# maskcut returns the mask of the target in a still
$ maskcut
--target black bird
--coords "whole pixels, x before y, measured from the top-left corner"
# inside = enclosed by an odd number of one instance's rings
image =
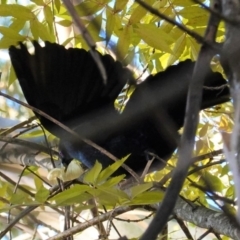
[[[144,82],[137,86],[123,113],[119,114],[115,109],[113,103],[126,82],[135,82],[129,69],[123,67],[120,62],[116,61],[109,55],[99,55],[107,73],[107,84],[104,86],[99,70],[89,52],[82,49],[66,49],[58,44],[46,42],[43,48],[34,40],[35,54],[31,55],[24,44],[20,43],[20,49],[12,45],[9,50],[11,61],[27,102],[31,105],[43,111],[73,129],[82,137],[90,139],[120,159],[126,155],[131,154],[125,163],[139,174],[145,167],[149,157],[147,152],[152,152],[166,161],[177,147],[178,137],[178,131],[183,125],[188,86],[193,72],[194,62],[187,60],[171,67],[153,76],[151,74]],[[67,164],[74,158],[80,160],[86,167],[91,168],[97,159],[105,167],[113,163],[113,161],[93,147],[81,141],[77,140],[70,134],[52,122],[35,113],[44,127],[50,132],[61,139],[60,147],[63,157],[63,162]],[[229,89],[226,87],[221,89],[203,89],[202,109],[214,106],[214,105],[229,101]],[[216,87],[226,84],[220,73],[213,73],[209,68],[209,74],[205,81],[205,86]],[[155,160],[152,165],[150,171],[157,169],[163,165],[161,161]],[[127,173],[122,167],[116,174]]]

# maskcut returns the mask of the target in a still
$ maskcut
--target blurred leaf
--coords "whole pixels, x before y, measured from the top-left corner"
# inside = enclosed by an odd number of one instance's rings
[[[104,181],[112,175],[118,168],[122,166],[122,164],[126,161],[129,156],[128,154],[126,157],[122,158],[122,159],[115,162],[111,165],[103,170],[98,177],[97,182],[98,180],[98,184],[99,183]]]
[[[56,23],[62,26],[67,27],[68,27],[72,25],[73,24],[72,21],[68,20],[61,20]]]
[[[97,161],[96,161],[93,167],[88,171],[86,173],[84,176],[84,182],[92,184],[95,184],[98,177],[102,169],[102,165]]]
[[[179,59],[183,52],[185,48],[186,44],[186,35],[184,32],[177,40],[172,51],[173,51],[173,56],[172,54],[168,60],[167,66],[168,64],[168,66],[172,65]]]
[[[76,5],[76,9],[79,16],[87,16],[92,15],[98,12],[99,10],[103,8],[103,6],[96,1],[87,0],[80,3],[81,4]]]
[[[232,184],[229,188],[228,186],[225,196],[229,198],[234,199],[235,195],[235,190],[233,185]]]
[[[113,177],[112,177],[102,184],[100,185],[103,187],[110,187],[115,186],[121,182],[125,177],[125,175],[119,175],[121,176]],[[103,181],[99,181],[100,183]]]
[[[48,191],[45,187],[41,186],[43,187],[40,187],[35,195],[36,202],[37,201],[40,203],[44,203],[47,199],[48,198],[50,193],[49,194],[49,189]]]
[[[172,53],[172,51],[169,46],[169,42],[174,42],[174,38],[173,40],[170,35],[167,34],[159,28],[156,27],[156,26],[148,24],[137,24],[137,28],[134,28],[134,31],[138,33],[139,35],[146,43],[155,48],[163,51],[166,52]],[[161,36],[161,38],[158,37]]]
[[[134,198],[138,195],[144,192],[145,192],[150,189],[153,185],[151,182],[150,183],[146,183],[140,184],[131,188],[130,187],[131,197]]]
[[[66,190],[58,194],[50,199],[51,201],[55,201],[57,205],[70,205],[76,203],[80,203],[83,201],[85,201],[92,198],[92,196],[86,192],[91,189],[89,186],[85,185],[75,185],[70,188],[71,189],[66,189]]]
[[[132,24],[134,24],[139,23],[142,18],[147,14],[148,10],[147,10],[141,6],[139,6],[141,5],[137,6],[131,15],[130,20],[129,18],[129,23]]]
[[[61,1],[59,0],[54,0],[54,2],[57,12],[59,13],[61,5]]]
[[[124,27],[119,36],[117,44],[117,52],[118,58],[122,61],[124,59],[128,52],[130,43],[131,43],[131,37],[133,32],[132,26],[128,26]]]
[[[26,169],[25,169],[22,175],[23,176],[29,176],[27,175],[32,174],[32,172],[37,173],[37,172],[39,168],[38,166],[30,166]]]
[[[65,181],[69,181],[79,178],[84,172],[83,167],[82,169],[82,165],[79,160],[75,160],[75,159],[71,161],[66,170],[65,173],[63,180]]]
[[[26,24],[26,21],[21,19],[13,19],[11,25],[8,27],[11,29],[18,33],[19,33],[19,31],[23,29],[25,24]]]
[[[229,171],[229,166],[230,165],[226,164],[222,167],[221,176],[220,174],[221,177],[229,174],[230,170]]]
[[[102,199],[101,199],[103,195],[107,197],[106,198],[105,202],[108,201],[108,204],[113,204],[114,206],[117,202],[118,203],[122,205],[127,202],[129,202],[129,196],[123,191],[117,188],[113,188],[105,187],[101,185],[102,186],[98,186],[98,189],[101,191],[98,197],[98,198],[101,203]],[[107,200],[109,197],[109,201]],[[115,199],[114,201],[112,200]],[[114,202],[115,200],[115,204]]]
[[[206,181],[207,185],[209,182],[212,191],[216,191],[220,192],[225,188],[221,180],[220,178],[219,180],[219,177],[214,175],[207,171],[204,171],[204,172],[203,176]]]
[[[206,125],[205,123],[201,129],[200,128],[199,135],[200,137],[204,137],[207,133],[209,126],[209,125],[207,122]]]
[[[180,6],[184,7],[195,4],[194,2],[185,0],[172,0],[172,3],[176,6]]]
[[[12,83],[16,80],[16,77],[15,72],[12,65],[11,64],[10,71],[8,81],[8,87],[10,87]],[[1,47],[1,43],[0,44]],[[1,42],[1,39],[0,41]]]
[[[1,5],[0,10],[0,16],[6,17],[7,16],[11,16],[18,19],[29,20],[34,19],[35,17],[31,10],[24,6],[16,4],[8,4],[4,5]]]
[[[9,201],[10,201],[11,204],[23,204],[27,202],[27,198],[28,198],[27,194],[19,191],[18,192],[12,195]]]
[[[194,6],[185,7],[179,11],[178,10],[178,14],[187,19],[189,19],[203,17],[207,18],[208,17],[208,13],[204,9],[199,6],[196,5]]]
[[[130,205],[139,205],[150,204],[154,204],[159,202],[163,199],[164,195],[164,193],[159,191],[150,191],[148,192],[143,192],[145,193],[140,194],[133,199],[130,203]]]
[[[87,30],[91,36],[94,40],[96,42],[97,42],[101,39],[99,35],[100,35],[101,28],[102,24],[102,14],[100,14],[95,17],[95,18],[91,20],[87,27]]]
[[[44,6],[45,4],[43,0],[29,0],[39,6]]]
[[[30,28],[33,36],[36,41],[39,37],[40,38],[44,41],[48,41],[53,42],[55,41],[55,38],[53,34],[50,34],[49,29],[48,30],[47,26],[40,22],[36,19],[30,21]]]
[[[48,23],[49,31],[49,32],[53,32],[53,22],[54,18],[53,13],[51,9],[47,4],[45,7],[44,5],[43,11],[44,9],[44,14],[46,22]]]
[[[125,8],[128,2],[128,0],[116,0],[114,6],[114,12],[117,12],[115,13],[122,11],[123,9],[124,8]]]
[[[115,22],[115,15],[113,13],[113,9],[109,8],[107,8],[106,11],[106,17],[107,15],[106,22],[106,41],[108,45],[108,42],[110,39],[113,33]]]
[[[36,176],[34,176],[34,184],[35,182],[36,191],[39,191],[41,188],[42,190],[43,184],[42,180],[38,177]]]
[[[19,34],[18,31],[15,30],[11,28],[0,26],[0,33],[5,37],[14,39],[16,41],[22,41],[26,38],[25,37]]]

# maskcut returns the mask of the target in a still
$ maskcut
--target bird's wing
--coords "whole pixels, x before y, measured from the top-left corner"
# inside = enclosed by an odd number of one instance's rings
[[[99,55],[107,74],[107,84],[104,85],[101,75],[97,66],[90,53],[83,49],[78,49],[74,48],[66,49],[63,46],[53,43],[46,42],[43,48],[35,41],[33,42],[35,53],[31,55],[24,44],[20,43],[20,48],[13,46],[10,47],[9,52],[12,63],[16,74],[26,99],[29,104],[45,112],[60,121],[66,122],[101,107],[106,104],[112,103],[128,80],[132,80],[132,73],[127,69],[122,66],[120,62],[116,61],[109,55]],[[42,123],[50,126],[45,126],[51,133],[51,124],[40,117]]]

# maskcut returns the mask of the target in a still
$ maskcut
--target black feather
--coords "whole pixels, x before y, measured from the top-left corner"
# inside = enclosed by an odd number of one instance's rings
[[[34,41],[35,55],[30,55],[22,43],[19,49],[11,45],[9,51],[11,60],[24,94],[29,104],[45,112],[75,130],[80,136],[89,138],[119,158],[131,154],[125,163],[138,173],[143,170],[147,162],[146,151],[153,152],[166,161],[177,147],[178,139],[178,131],[183,125],[188,86],[193,72],[194,62],[187,60],[169,68],[163,72],[148,77],[145,82],[138,86],[122,114],[118,113],[114,108],[113,103],[126,82],[133,81],[132,73],[109,55],[99,55],[107,74],[107,84],[104,86],[99,70],[89,52],[82,49],[67,49],[57,44],[46,42],[45,47],[41,47],[38,43]],[[94,148],[74,138],[53,123],[36,114],[46,129],[61,139],[60,147],[63,155],[64,162],[68,164],[72,158],[80,159],[89,169],[97,159],[105,167],[111,164],[112,160]],[[226,87],[221,90],[217,89],[213,90],[203,89],[202,109],[222,103],[229,100],[229,89]],[[219,73],[213,73],[209,68],[209,75],[205,80],[205,85],[213,87],[224,85],[226,82]],[[157,169],[163,165],[161,161],[155,160],[150,170]],[[117,174],[125,172],[122,168]]]

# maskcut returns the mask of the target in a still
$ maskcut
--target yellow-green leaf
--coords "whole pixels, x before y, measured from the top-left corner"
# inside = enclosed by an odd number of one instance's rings
[[[201,17],[208,17],[208,12],[204,10],[204,9],[199,6],[196,5],[194,6],[185,7],[179,11],[178,10],[178,14],[187,19],[189,19]]]
[[[146,15],[148,11],[146,9],[139,5],[140,6],[137,6],[131,15],[130,20],[129,18],[129,23],[132,24],[134,24],[140,22],[141,19]]]
[[[149,183],[140,184],[135,186],[131,188],[130,187],[131,197],[134,198],[138,195],[150,189],[153,185],[153,184],[149,182]]]
[[[49,196],[49,190],[48,190],[44,187],[42,185],[42,188],[41,186],[35,195],[36,202],[37,201],[40,203],[44,203],[47,199]]]
[[[85,199],[89,198],[89,200],[92,196],[91,197],[88,193],[84,193],[91,189],[89,186],[85,185],[75,185],[71,187],[71,188],[64,191],[51,198],[51,201],[55,201],[57,205],[64,204],[70,204],[78,202],[78,203],[81,202],[80,199],[87,198]]]
[[[44,6],[45,4],[43,0],[29,0],[39,6]]]
[[[123,8],[125,8],[128,2],[128,0],[116,0],[115,3],[114,8],[114,12],[119,12],[123,10]]]
[[[205,182],[210,185],[212,191],[216,191],[221,192],[223,190],[224,186],[224,185],[219,177],[216,176],[212,174],[207,171],[204,171],[203,177],[203,180],[207,181]]]
[[[11,38],[17,41],[22,41],[26,38],[25,37],[19,34],[18,31],[15,30],[11,28],[0,26],[0,33],[5,37]]]
[[[44,41],[48,41],[53,42],[55,41],[55,37],[54,34],[50,34],[49,30],[45,24],[44,26],[44,23],[39,22],[38,19],[33,19],[35,20],[30,21],[30,27],[32,34],[35,40],[36,39],[40,38]]]
[[[134,31],[138,33],[139,35],[146,43],[155,48],[163,51],[166,52],[172,53],[172,51],[169,46],[170,41],[172,43],[174,42],[174,38],[173,40],[170,35],[166,34],[162,29],[158,28],[154,25],[146,24],[137,24],[137,28],[134,28]]]
[[[115,172],[118,168],[122,166],[122,164],[126,161],[129,156],[128,154],[127,156],[122,159],[115,162],[108,167],[103,170],[100,174],[97,180],[99,183],[104,181],[105,180]]]
[[[167,66],[168,64],[168,66],[172,65],[179,59],[183,52],[185,48],[186,44],[186,35],[187,34],[183,33],[180,38],[179,37],[174,45],[174,47],[172,51],[173,51],[173,56],[172,54],[168,60]]]
[[[102,165],[97,161],[96,161],[93,167],[85,174],[84,178],[84,182],[88,183],[95,184],[96,181],[102,169]]]
[[[113,31],[115,23],[115,15],[113,13],[113,9],[111,8],[107,8],[106,11],[107,18],[106,19],[106,26],[107,44],[110,39],[113,33]]]
[[[8,88],[16,79],[16,77],[15,72],[12,65],[11,64],[10,71],[8,81]],[[0,45],[1,47],[1,43]]]
[[[103,6],[100,5],[97,1],[95,2],[96,1],[91,1],[87,0],[82,2],[76,6],[77,14],[78,12],[79,16],[87,16],[92,15],[98,12]]]
[[[68,27],[72,25],[72,21],[70,20],[61,20],[56,23],[62,26],[67,27]]]
[[[7,16],[11,16],[18,19],[30,20],[35,18],[34,14],[31,11],[31,10],[24,6],[17,4],[7,4],[5,5],[1,5],[0,10],[0,16],[6,17]]]
[[[46,20],[49,26],[49,28],[52,32],[52,28],[53,20],[54,18],[53,13],[51,9],[47,4],[43,9],[44,11],[45,20]]]
[[[124,30],[120,32],[119,38],[117,44],[117,50],[118,58],[121,60],[123,60],[127,54],[129,49],[129,46],[131,42],[132,30],[133,32],[132,26],[127,26],[122,29]]]
[[[209,126],[209,125],[207,122],[206,125],[205,123],[201,129],[200,128],[199,135],[200,137],[204,137],[207,133]]]
[[[164,197],[164,193],[159,191],[152,191],[148,192],[145,192],[137,196],[131,201],[130,205],[137,205],[154,204],[160,202],[163,198]]]

